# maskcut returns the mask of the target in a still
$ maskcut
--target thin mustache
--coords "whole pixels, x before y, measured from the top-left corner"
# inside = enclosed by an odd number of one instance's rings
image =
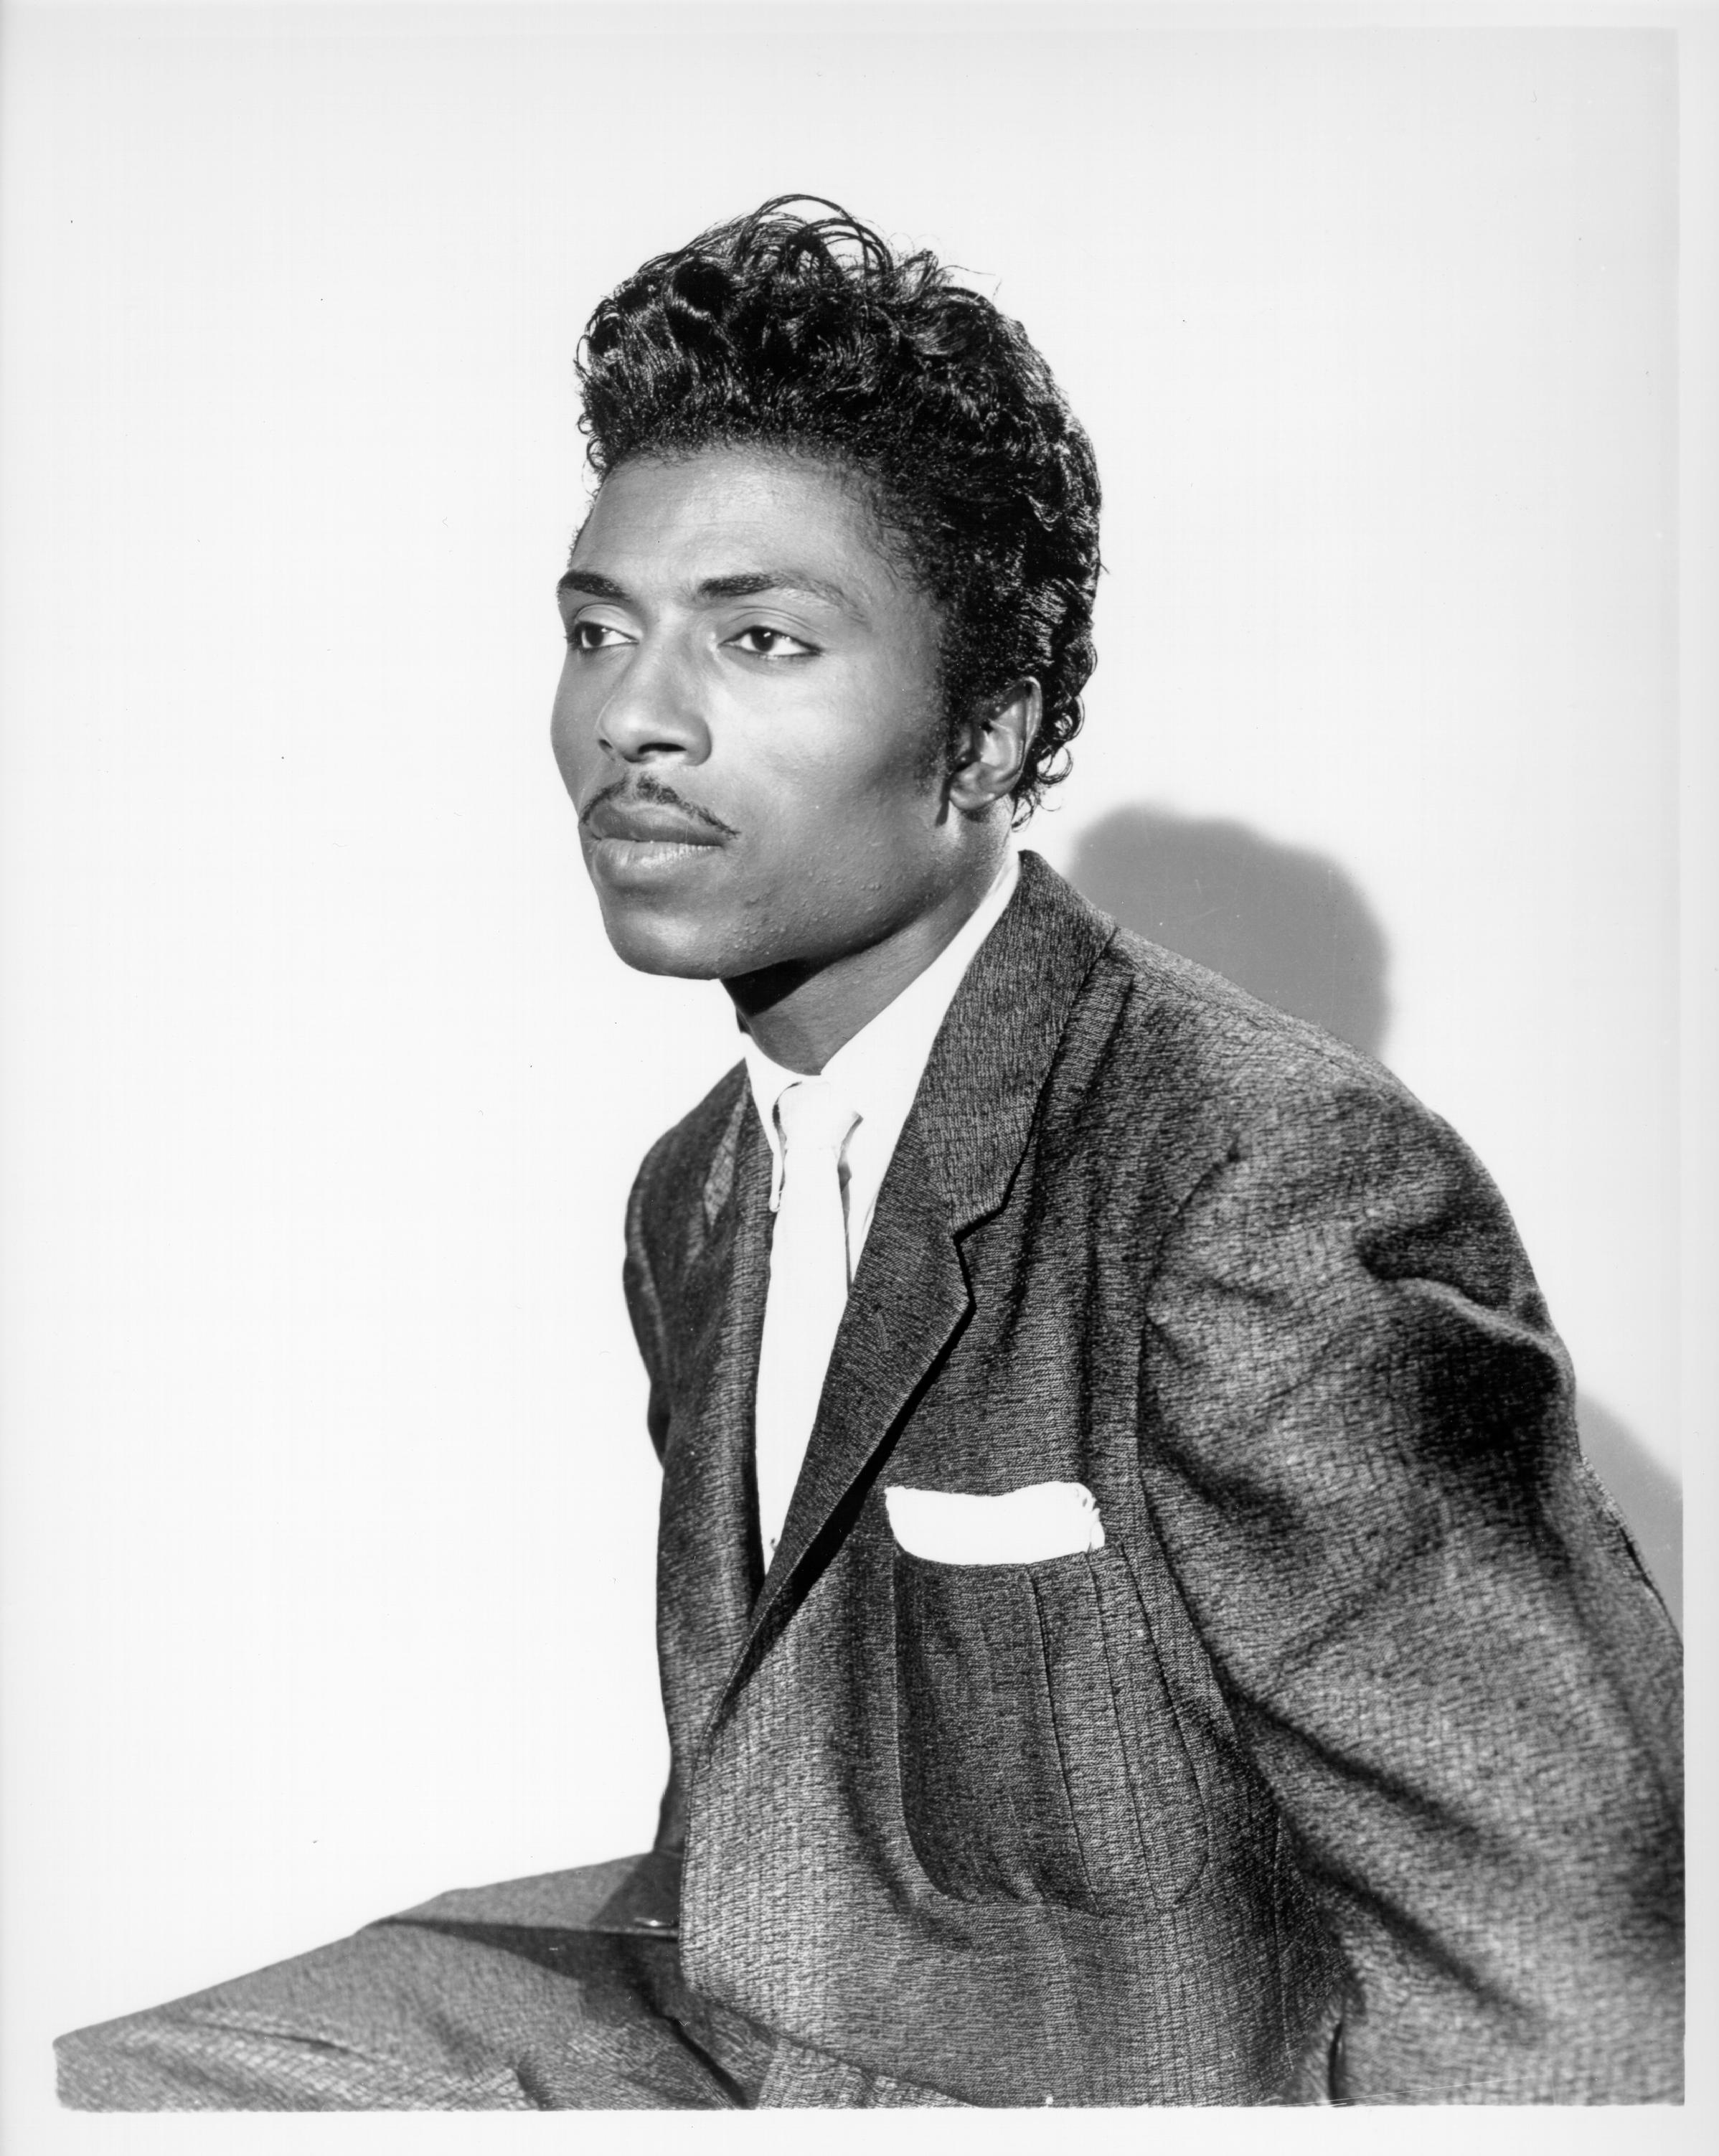
[[[601,789],[580,811],[579,822],[584,825],[601,804],[625,797],[627,802],[645,803],[675,809],[725,837],[736,838],[741,834],[709,811],[688,800],[663,782],[645,777],[630,784],[624,777]]]

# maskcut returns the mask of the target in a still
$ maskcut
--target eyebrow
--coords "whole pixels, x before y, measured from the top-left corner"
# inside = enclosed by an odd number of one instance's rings
[[[560,578],[557,587],[557,593],[577,592],[585,595],[616,602],[624,602],[628,596],[623,588],[611,579],[590,572],[570,569]]]
[[[865,612],[856,598],[840,585],[800,568],[787,567],[759,571],[738,572],[702,579],[691,591],[694,603],[703,604],[774,593],[797,593],[818,598],[854,618],[863,620]],[[557,593],[573,593],[625,604],[630,596],[620,584],[597,572],[569,568],[558,581]]]

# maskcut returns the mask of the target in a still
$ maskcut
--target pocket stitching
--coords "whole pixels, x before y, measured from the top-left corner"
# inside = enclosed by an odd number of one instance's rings
[[[1067,1770],[1068,1748],[1058,1707],[1057,1688],[1052,1680],[1044,1604],[1037,1580],[1029,1572],[1027,1578],[1034,1617],[1035,1635],[1044,1698],[1049,1710],[1054,1747],[1067,1812],[1080,1864],[1089,1911],[1101,1913],[1105,1900],[1096,1887],[1079,1804]]]
[[[1208,1867],[1210,1854],[1210,1821],[1204,1787],[1196,1768],[1167,1669],[1129,1553],[1119,1543],[1099,1552],[1074,1552],[1027,1563],[968,1565],[920,1557],[892,1541],[891,1558],[909,1589],[909,1606],[916,1620],[921,1582],[969,1574],[995,1587],[1000,1576],[1014,1578],[1026,1589],[1034,1630],[1029,1659],[1040,1680],[1034,1710],[1047,1714],[1067,1821],[1085,1887],[1082,1898],[1048,1890],[1030,1899],[992,1890],[955,1893],[940,1883],[926,1862],[914,1833],[905,1772],[904,1717],[899,1704],[895,1715],[896,1785],[906,1839],[920,1871],[934,1890],[965,1906],[1005,1904],[1056,1909],[1101,1918],[1145,1907],[1166,1914],[1183,1902]],[[1104,1892],[1095,1881],[1089,1830],[1070,1772],[1069,1759],[1077,1748],[1052,1676],[1046,1613],[1039,1574],[1080,1565],[1096,1628],[1106,1702],[1137,1855],[1140,1883]],[[1172,1886],[1175,1871],[1167,1865],[1162,1888],[1156,1884],[1159,1869],[1142,1807],[1148,1789],[1122,1720],[1133,1691],[1119,1671],[1097,1570],[1107,1556],[1109,1571],[1140,1609],[1143,1629],[1138,1650],[1152,1656],[1160,1675],[1167,1724],[1163,1735],[1181,1753],[1180,1780],[1192,1796],[1201,1843],[1184,1881]],[[1008,1726],[998,1707],[995,1658],[986,1627],[981,1621],[973,1627],[983,1686],[984,1725],[999,1732]],[[1013,1784],[998,1784],[1015,1849],[1028,1847]],[[902,1668],[901,1610],[894,1608],[896,1669]],[[898,1673],[898,1699],[906,1696]]]
[[[1204,1790],[1195,1769],[1167,1672],[1128,1553],[1119,1549],[1121,1562],[1111,1568],[1140,1612],[1142,1628],[1141,1651],[1151,1656],[1158,1671],[1169,1726],[1162,1736],[1179,1752],[1183,1772],[1177,1779],[1184,1782],[1194,1798],[1200,1840],[1197,1857],[1178,1882],[1176,1867],[1166,1854],[1162,1890],[1152,1886],[1158,1867],[1154,1854],[1154,1838],[1142,1806],[1150,1786],[1137,1726],[1131,1743],[1123,1718],[1138,1702],[1127,1697],[1132,1691],[1119,1669],[1111,1640],[1112,1625],[1096,1578],[1094,1584],[1101,1637],[1121,1758],[1142,1855],[1150,1898],[1162,1911],[1173,1910],[1185,1899],[1203,1872],[1209,1860],[1210,1825]]]
[[[964,1906],[1011,1900],[1007,1895],[961,1893],[942,1882],[932,1871],[913,1830],[913,1806],[909,1803],[905,1770],[902,1704],[906,1691],[901,1677],[901,1625],[895,1597],[891,1595],[896,1674],[895,1748],[895,1782],[903,1826],[915,1861],[933,1890]],[[1000,1727],[993,1661],[988,1639],[981,1623],[972,1630],[981,1665],[984,1723],[993,1731]],[[1017,1848],[1022,1845],[1024,1838],[1013,1788],[1003,1783],[999,1790]],[[936,1571],[957,1568],[935,1565],[935,1561],[913,1559],[916,1563],[931,1565]],[[896,1546],[897,1558],[912,1556]]]
[[[1214,1833],[1205,1773],[1202,1772],[1172,1674],[1170,1664],[1159,1638],[1158,1627],[1143,1587],[1133,1552],[1124,1548],[1121,1554],[1132,1590],[1142,1610],[1151,1648],[1163,1681],[1165,1696],[1175,1727],[1189,1781],[1198,1802],[1203,1835],[1202,1858],[1190,1877],[1190,1886],[1198,1879],[1209,1859]]]

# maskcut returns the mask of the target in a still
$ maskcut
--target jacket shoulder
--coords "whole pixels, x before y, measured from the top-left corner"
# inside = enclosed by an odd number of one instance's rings
[[[1313,1024],[1270,1005],[1224,978],[1129,931],[1120,930],[1100,961],[1100,972],[1126,1013],[1126,1029],[1151,1050],[1172,1081],[1198,1088],[1198,1096],[1234,1111],[1263,1109],[1340,1091],[1436,1122],[1403,1083],[1374,1058]]]
[[[1121,1135],[1128,1123],[1150,1130],[1150,1143],[1131,1152],[1154,1155],[1152,1178],[1171,1213],[1201,1189],[1214,1202],[1252,1192],[1275,1213],[1315,1208],[1369,1240],[1389,1215],[1419,1251],[1453,1237],[1475,1256],[1496,1292],[1531,1278],[1502,1194],[1460,1136],[1378,1060],[1139,936],[1121,931],[1101,957],[1071,1029],[1087,1033],[1087,1076],[1078,1118],[1086,1130],[1109,1130],[1109,1158],[1130,1152]]]

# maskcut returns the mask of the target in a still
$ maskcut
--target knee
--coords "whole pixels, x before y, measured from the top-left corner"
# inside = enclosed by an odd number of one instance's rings
[[[85,2111],[131,2111],[211,2107],[211,2100],[197,2056],[197,2047],[163,2011],[136,2015],[74,2031],[55,2040],[58,2094],[62,2106]]]

